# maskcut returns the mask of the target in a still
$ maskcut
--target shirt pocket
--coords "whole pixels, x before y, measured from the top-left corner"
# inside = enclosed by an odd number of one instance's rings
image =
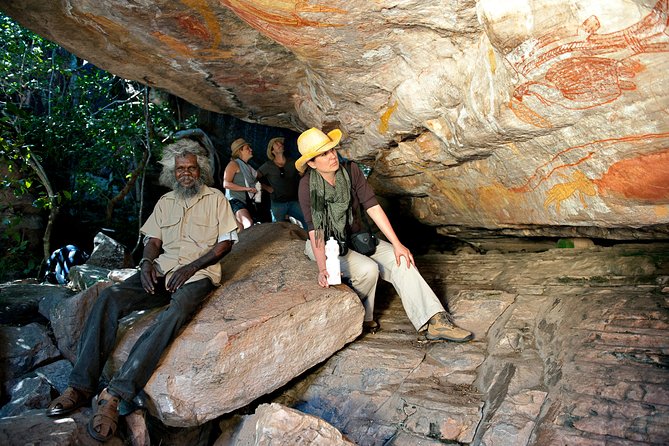
[[[198,248],[207,248],[212,247],[217,243],[218,235],[218,228],[216,224],[212,224],[206,221],[195,219],[197,221],[192,221],[189,228],[188,236],[192,242],[194,242]]]
[[[166,217],[161,229],[162,233],[162,237],[163,243],[174,243],[181,239],[180,229],[181,225],[180,226],[181,219],[179,215],[171,214]]]

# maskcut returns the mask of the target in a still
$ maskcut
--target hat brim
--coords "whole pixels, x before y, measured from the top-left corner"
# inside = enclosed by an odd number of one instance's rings
[[[268,159],[273,159],[272,154],[272,150],[274,143],[275,143],[280,141],[285,143],[285,138],[283,137],[275,137],[270,140],[268,144],[266,153]]]
[[[243,139],[239,138],[242,140],[235,144],[231,145],[231,153],[233,153],[238,150],[242,147],[246,145],[249,145],[249,143]]]
[[[327,135],[332,141],[320,147],[312,149],[311,151],[301,156],[295,163],[295,167],[300,173],[304,173],[306,169],[305,165],[309,161],[315,157],[320,154],[328,151],[339,144],[343,133],[339,129],[335,129],[327,133]]]

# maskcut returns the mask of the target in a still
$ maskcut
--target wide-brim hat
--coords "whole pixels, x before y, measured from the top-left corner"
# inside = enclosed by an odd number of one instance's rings
[[[275,137],[270,140],[267,146],[267,155],[268,159],[273,159],[274,157],[272,153],[272,150],[274,143],[279,142],[284,142],[286,138],[282,137]]]
[[[235,140],[234,140],[232,144],[231,145],[231,153],[233,154],[245,145],[248,145],[248,141],[247,143],[244,138],[239,138]]]
[[[310,128],[299,136],[297,140],[298,149],[301,156],[295,163],[295,167],[302,174],[306,169],[305,164],[319,154],[326,152],[338,145],[342,136],[341,130],[335,129],[326,134],[316,128]]]

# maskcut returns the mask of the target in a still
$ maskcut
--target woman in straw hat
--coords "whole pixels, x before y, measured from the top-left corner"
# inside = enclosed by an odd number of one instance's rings
[[[258,168],[258,176],[266,179],[270,186],[269,191],[270,192],[272,221],[277,222],[285,221],[287,215],[300,222],[303,228],[306,229],[306,224],[297,197],[297,188],[300,177],[294,165],[294,160],[285,156],[284,149],[284,137],[275,137],[270,140],[267,146],[267,154],[268,160]]]
[[[379,204],[372,189],[360,169],[355,163],[351,163],[350,168],[342,168],[336,151],[343,133],[338,128],[326,134],[314,127],[298,136],[298,148],[301,156],[295,163],[297,170],[305,173],[299,184],[299,199],[307,225],[309,239],[306,244],[305,253],[318,264],[318,284],[323,287],[328,287],[328,273],[326,268],[325,241],[332,236],[340,242],[346,242],[350,234],[361,230],[363,224],[353,211],[361,206],[381,231],[388,241],[380,240],[375,252],[368,256],[349,249],[340,258],[342,274],[351,280],[352,286],[360,297],[365,308],[364,327],[367,331],[374,331],[378,326],[373,317],[375,293],[379,275],[393,285],[401,299],[407,315],[417,330],[427,328],[426,339],[462,342],[472,339],[472,333],[455,325],[435,294],[417,270],[412,254],[399,240],[386,214]]]
[[[257,181],[257,171],[247,163],[253,156],[252,147],[242,138],[238,138],[231,144],[231,159],[225,169],[223,185],[225,189],[226,198],[228,199],[237,221],[239,231],[248,228],[254,224],[253,213],[255,213],[255,208],[253,200],[256,194],[261,192],[256,189],[255,185]]]

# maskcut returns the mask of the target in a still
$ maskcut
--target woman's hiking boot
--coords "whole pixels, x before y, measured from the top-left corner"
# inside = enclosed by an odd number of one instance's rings
[[[430,340],[444,340],[456,342],[465,342],[473,339],[473,333],[467,330],[461,328],[454,324],[450,315],[446,312],[439,312],[432,317],[428,322],[428,327],[426,335],[426,338]]]

